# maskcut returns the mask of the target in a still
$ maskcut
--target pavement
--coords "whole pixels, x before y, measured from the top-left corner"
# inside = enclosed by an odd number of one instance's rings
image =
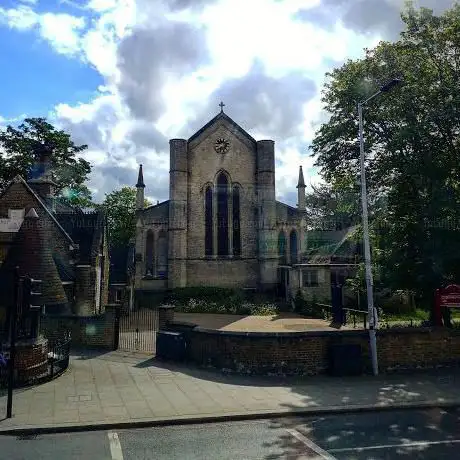
[[[15,433],[30,433],[120,428],[267,418],[290,415],[305,415],[407,408],[446,407],[460,405],[460,372],[456,370],[443,370],[417,373],[341,378],[323,376],[296,378],[241,376],[179,364],[160,362],[145,354],[114,352],[101,353],[87,351],[72,355],[69,369],[54,381],[28,388],[15,390],[13,402],[13,418],[0,420],[0,434]],[[0,396],[0,414],[6,414],[6,393]]]
[[[133,429],[88,431],[75,433],[59,433],[28,436],[1,436],[1,457],[10,460],[79,460],[84,459],[111,460],[200,460],[204,459],[235,460],[313,459],[320,460],[353,460],[402,459],[434,460],[458,458],[459,434],[459,409],[428,409],[421,410],[386,411],[377,415],[370,412],[246,421]]]
[[[321,319],[309,318],[292,313],[283,313],[268,316],[250,315],[216,314],[188,313],[175,312],[174,317],[175,321],[191,323],[207,329],[230,331],[255,332],[284,332],[319,331],[348,330],[353,329],[353,322],[346,326],[332,324],[330,320],[329,321]],[[362,328],[362,320],[358,319],[357,324]]]

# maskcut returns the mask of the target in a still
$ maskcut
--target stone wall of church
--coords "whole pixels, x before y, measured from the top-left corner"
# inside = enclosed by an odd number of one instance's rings
[[[258,259],[234,260],[215,260],[188,260],[187,265],[187,277],[189,286],[200,286],[237,287],[257,287],[259,272]]]
[[[241,228],[242,258],[252,258],[257,256],[257,225],[255,212],[256,206],[255,184],[256,180],[256,157],[255,146],[231,133],[223,126],[219,126],[215,132],[207,133],[207,137],[195,140],[189,147],[188,157],[189,179],[188,192],[189,196],[188,203],[188,216],[189,220],[188,239],[188,259],[200,259],[205,257],[205,185],[215,182],[218,172],[224,170],[229,174],[231,183],[241,186],[240,197],[240,216]],[[229,139],[231,144],[228,152],[224,154],[215,153],[214,146],[215,140],[222,137]],[[217,240],[214,236],[215,247]]]

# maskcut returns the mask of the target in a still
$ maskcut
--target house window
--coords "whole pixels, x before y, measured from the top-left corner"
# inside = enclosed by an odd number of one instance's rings
[[[213,192],[212,188],[208,185],[205,192],[205,255],[210,257],[213,253]]]
[[[241,255],[241,243],[240,220],[240,193],[238,187],[234,187],[233,192],[233,200],[232,205],[233,211],[233,253],[236,257]]]
[[[228,201],[229,197],[228,188],[228,181],[227,176],[222,172],[217,179],[217,232],[218,242],[217,254],[220,256],[225,256],[229,254],[229,239],[228,216]]]
[[[115,289],[115,302],[121,302],[122,298],[122,293],[121,289],[117,289],[116,291]]]
[[[318,272],[317,270],[313,270],[309,269],[311,270],[304,270],[302,274],[303,284],[304,287],[315,287],[319,285],[318,278]]]
[[[145,265],[145,274],[148,276],[154,276],[154,234],[152,230],[148,230],[146,238]]]

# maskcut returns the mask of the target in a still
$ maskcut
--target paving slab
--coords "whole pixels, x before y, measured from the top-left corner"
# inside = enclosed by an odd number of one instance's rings
[[[98,353],[88,351],[72,355],[69,368],[62,376],[46,384],[14,391],[13,418],[3,419],[6,409],[6,393],[0,393],[0,434],[15,431],[64,430],[112,427],[146,426],[158,424],[270,417],[292,414],[370,410],[391,408],[438,407],[460,405],[459,385],[460,381],[460,369],[441,370],[400,374],[346,378],[320,377],[291,378],[244,376],[233,375],[211,370],[198,369],[192,366],[155,361],[147,354],[124,353],[120,352]]]

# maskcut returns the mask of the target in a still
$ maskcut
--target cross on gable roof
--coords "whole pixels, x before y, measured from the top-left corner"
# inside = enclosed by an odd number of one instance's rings
[[[221,120],[225,121],[231,125],[235,130],[237,132],[250,141],[251,143],[256,144],[256,140],[251,136],[239,125],[232,119],[226,114],[223,111],[219,113],[207,123],[188,139],[188,143],[192,142],[197,138],[205,131],[217,122]]]

